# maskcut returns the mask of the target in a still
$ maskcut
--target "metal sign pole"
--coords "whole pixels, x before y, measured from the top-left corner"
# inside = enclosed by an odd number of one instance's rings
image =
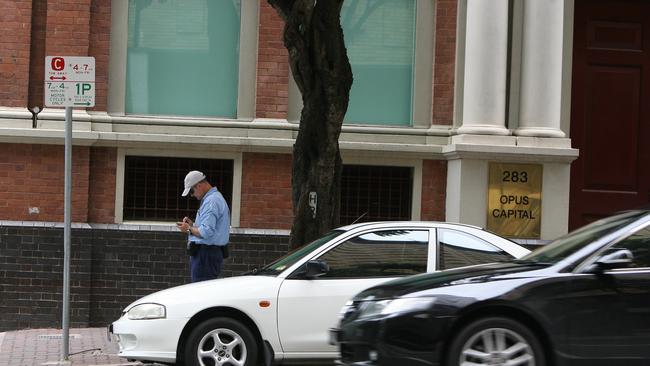
[[[62,353],[63,361],[68,361],[69,355],[70,284],[71,230],[72,163],[72,110],[74,106],[89,108],[95,106],[95,57],[63,56],[45,56],[45,80],[44,84],[45,106],[52,107],[65,107],[65,160],[64,213],[64,252],[63,275]]]
[[[67,361],[69,357],[69,324],[70,302],[70,260],[71,238],[71,223],[72,163],[72,107],[65,107],[65,177],[64,200],[64,247],[63,290],[63,303],[62,326],[63,330],[62,339],[62,350],[63,360]]]

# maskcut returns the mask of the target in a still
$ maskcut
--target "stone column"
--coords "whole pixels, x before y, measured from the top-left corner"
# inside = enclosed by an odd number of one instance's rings
[[[521,85],[520,94],[519,127],[514,134],[521,136],[548,137],[565,137],[560,128],[561,119],[563,32],[564,0],[524,0]]]
[[[467,0],[466,30],[462,124],[458,130],[459,134],[509,135],[509,130],[505,128],[508,32],[508,0]]]

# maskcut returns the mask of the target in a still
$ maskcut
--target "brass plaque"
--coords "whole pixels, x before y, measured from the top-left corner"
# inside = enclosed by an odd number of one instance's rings
[[[488,205],[487,220],[487,229],[502,236],[514,238],[525,238],[536,239],[540,238],[541,220],[542,164],[489,163]]]

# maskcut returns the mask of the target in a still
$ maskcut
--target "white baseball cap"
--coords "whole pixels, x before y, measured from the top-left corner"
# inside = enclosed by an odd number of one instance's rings
[[[205,179],[206,177],[202,172],[198,171],[190,171],[186,176],[184,180],[184,190],[182,194],[183,197],[187,196],[193,186]]]

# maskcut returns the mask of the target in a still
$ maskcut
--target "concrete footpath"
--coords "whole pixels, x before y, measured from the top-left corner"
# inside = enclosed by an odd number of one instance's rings
[[[125,359],[116,356],[118,349],[117,344],[108,340],[106,328],[71,328],[69,332],[69,362],[62,362],[62,329],[33,329],[14,331],[8,331],[0,334],[0,366],[60,366],[64,365],[79,366],[124,366],[141,365],[141,362],[129,362]]]
[[[69,349],[69,362],[62,362],[61,358],[62,338],[62,329],[33,329],[14,331],[8,331],[0,334],[0,366],[164,366],[157,363],[150,363],[144,364],[137,361],[131,362],[117,356],[118,348],[117,343],[108,341],[106,328],[71,328],[70,332]],[[311,366],[332,366],[333,362],[325,363],[310,363]]]

